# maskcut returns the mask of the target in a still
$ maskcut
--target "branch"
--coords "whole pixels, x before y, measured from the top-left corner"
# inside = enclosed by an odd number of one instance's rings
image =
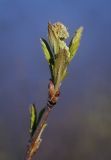
[[[79,46],[82,33],[83,29],[83,27],[81,27],[77,30],[70,43],[69,46],[67,46],[65,41],[69,36],[69,34],[66,27],[62,24],[63,23],[58,22],[54,24],[52,24],[48,23],[48,33],[49,45],[48,43],[45,39],[41,39],[42,48],[45,55],[45,57],[49,65],[49,66],[51,77],[48,88],[48,101],[44,109],[44,111],[41,116],[41,114],[39,114],[39,118],[38,119],[35,105],[32,105],[31,112],[31,123],[30,128],[31,138],[28,146],[27,149],[25,160],[32,160],[33,155],[37,152],[40,146],[42,140],[41,137],[44,130],[47,124],[47,120],[50,112],[53,108],[56,103],[57,103],[60,93],[60,89],[61,83],[64,79],[67,74],[67,68],[71,61],[75,55],[77,51]]]
[[[53,108],[54,107],[58,100],[59,94],[60,96],[59,89],[58,87],[56,92],[55,93],[54,86],[54,85],[52,81],[50,80],[49,84],[48,89],[49,100],[48,101],[45,108],[39,123],[31,138],[30,142],[27,149],[26,156],[26,160],[32,160],[33,155],[37,152],[40,146],[42,140],[41,137],[44,130],[47,124],[47,120],[50,112]]]
[[[36,130],[35,131],[35,132],[31,140],[31,141],[28,146],[26,154],[26,160],[32,160],[32,157],[35,153],[36,152],[38,151],[41,141],[42,141],[41,136],[43,131],[46,126],[47,119],[49,114],[51,110],[48,105],[48,103],[45,108],[45,110],[42,117],[40,122]]]

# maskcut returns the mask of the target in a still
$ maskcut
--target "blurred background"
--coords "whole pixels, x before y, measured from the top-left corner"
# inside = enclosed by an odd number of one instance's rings
[[[80,26],[84,26],[84,31],[80,47],[77,54],[69,67],[69,75],[65,80],[62,86],[60,99],[56,107],[51,114],[48,120],[48,125],[43,136],[43,141],[39,151],[38,156],[35,156],[34,160],[69,160],[111,160],[111,13],[111,0],[105,0],[59,0],[53,1],[49,0],[0,0],[0,160],[23,160],[29,138],[29,107],[31,103],[35,103],[39,110],[43,107],[47,99],[47,87],[50,76],[47,63],[43,54],[40,43],[40,37],[47,38],[47,25],[48,21],[55,22],[59,21],[65,24],[68,28],[71,36],[69,39],[70,40],[75,30]]]

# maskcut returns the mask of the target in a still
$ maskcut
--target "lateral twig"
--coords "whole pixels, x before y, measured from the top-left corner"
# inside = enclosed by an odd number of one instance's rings
[[[35,153],[36,152],[38,151],[41,141],[41,135],[43,131],[47,121],[48,116],[51,110],[48,106],[49,105],[46,105],[45,110],[42,117],[38,127],[37,128],[28,146],[26,154],[26,160],[32,160],[32,157]]]

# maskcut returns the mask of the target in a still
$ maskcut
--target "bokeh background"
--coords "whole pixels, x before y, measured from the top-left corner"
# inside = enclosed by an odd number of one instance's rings
[[[47,38],[47,25],[48,21],[54,22],[59,21],[63,22],[69,29],[70,35],[72,36],[75,30],[80,26],[84,26],[84,32],[79,50],[69,68],[69,75],[65,80],[61,89],[61,96],[58,104],[51,114],[48,121],[48,126],[43,136],[43,141],[38,156],[35,156],[34,160],[69,160],[111,160],[111,0],[58,0],[54,1],[48,0],[0,0],[0,160],[23,160],[29,136],[28,132],[29,128],[29,107],[31,103],[35,103],[38,107],[39,111],[47,101],[47,87],[50,76],[47,63],[42,52],[40,42],[40,37],[44,37]]]

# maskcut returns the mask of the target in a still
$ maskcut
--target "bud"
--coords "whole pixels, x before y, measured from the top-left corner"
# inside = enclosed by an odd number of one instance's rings
[[[60,93],[59,88],[56,92],[55,87],[52,81],[53,80],[50,80],[48,88],[48,93],[49,91],[48,95],[49,93],[49,98],[48,96],[49,100],[48,102],[52,105],[56,104],[57,101],[59,97]]]
[[[62,23],[58,22],[53,24],[54,30],[55,33],[60,40],[66,40],[69,36],[69,34],[66,27],[62,24]]]
[[[62,23],[58,22],[53,24],[49,23],[48,24],[48,36],[50,44],[55,54],[58,54],[59,53],[59,49],[62,48],[66,48],[68,51],[68,47],[67,47],[65,42],[64,42],[69,36],[69,34],[66,27],[62,24]]]

